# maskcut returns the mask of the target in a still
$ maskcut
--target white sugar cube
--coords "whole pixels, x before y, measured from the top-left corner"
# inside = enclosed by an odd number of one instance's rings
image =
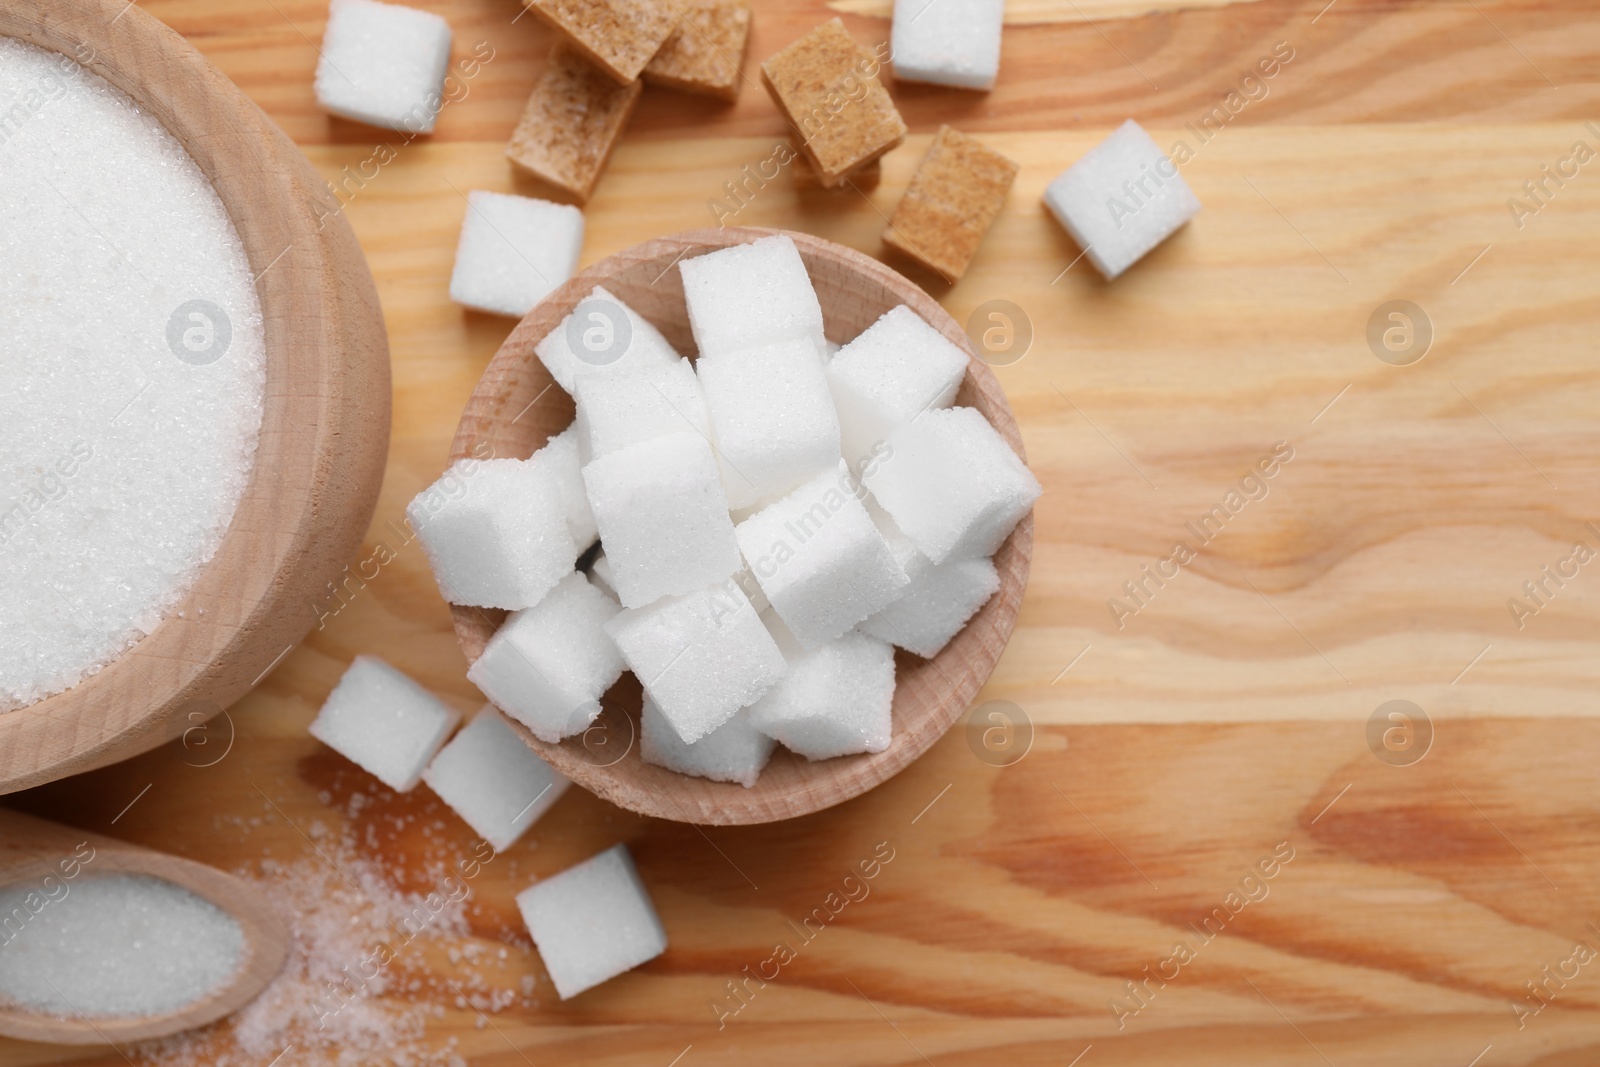
[[[1108,279],[1114,279],[1193,217],[1202,207],[1173,162],[1138,124],[1130,119],[1049,184],[1043,199],[1097,269]]]
[[[535,607],[514,613],[501,626],[466,675],[497,707],[528,727],[535,736],[549,743],[585,730],[601,711],[599,699],[619,678],[623,668],[622,656],[604,629],[620,607],[578,572],[571,572]]]
[[[585,463],[634,444],[673,433],[692,432],[709,439],[711,430],[705,399],[694,370],[688,359],[678,359],[668,365],[641,367],[637,373],[625,375],[597,375],[579,371],[575,386],[583,458]]]
[[[861,491],[839,459],[833,467],[738,525],[736,532],[739,546],[776,613],[804,646],[813,647],[829,642],[895,599],[910,581],[857,495]]]
[[[641,607],[664,596],[690,592],[725,578],[739,570],[741,561],[716,463],[706,439],[695,433],[676,433],[635,444],[595,460],[582,469],[587,491],[620,600],[628,608]]]
[[[443,17],[412,7],[365,0],[332,0],[313,85],[318,104],[329,113],[368,124],[415,134],[432,132],[443,101],[442,90],[448,65],[451,40],[450,27]]]
[[[807,341],[813,346],[815,358],[824,359],[826,346],[821,308],[798,250],[789,236],[775,235],[681,261],[680,266],[690,324],[701,358],[788,341]]]
[[[569,787],[570,781],[538,757],[492,706],[486,706],[434,758],[422,775],[427,785],[478,834],[499,852],[508,848],[552,806]]]
[[[529,197],[476,190],[469,192],[449,290],[451,300],[475,310],[520,318],[571,276],[577,264],[584,234],[584,218],[578,208]]]
[[[785,673],[785,660],[752,606],[733,583],[725,583],[682,596],[666,598],[642,608],[622,611],[606,627],[628,664],[663,715],[684,742],[694,743],[728,721],[737,711],[760,697]]]
[[[625,845],[619,844],[577,865],[536,883],[516,896],[516,903],[561,1000],[567,1000],[662,954],[667,946],[667,936]]]
[[[377,656],[357,656],[325,701],[308,732],[398,792],[410,791],[422,777],[425,768],[460,720],[460,714]]]
[[[641,718],[641,757],[646,762],[688,775],[753,787],[770,758],[776,742],[750,725],[748,711],[740,710],[730,719],[692,744],[685,743],[669,723],[651,698],[646,695]]]
[[[696,367],[709,412],[724,485],[731,508],[743,508],[778,497],[809,477],[832,466],[841,454],[839,422],[823,368],[810,341],[792,341],[709,356],[701,355]]]
[[[406,515],[429,561],[442,594],[450,603],[515,610],[535,605],[564,575],[570,573],[577,555],[561,494],[547,465],[512,459],[468,460],[458,461],[408,505]]]
[[[904,533],[932,562],[992,555],[1042,492],[1037,480],[980,412],[969,407],[929,411],[894,432],[889,439],[890,456],[864,472],[863,479],[873,496]]]
[[[891,36],[894,76],[897,81],[916,81],[983,90],[993,88],[998,72],[1005,0],[895,0]]]
[[[575,425],[569,425],[567,429],[550,439],[529,461],[535,468],[544,472],[552,481],[563,504],[572,541],[580,554],[597,540],[598,530],[589,504],[581,471],[579,436]]]
[[[952,405],[969,363],[966,354],[904,304],[889,311],[855,339],[844,346],[828,365],[825,373],[837,406],[845,457],[853,472],[860,472],[893,430],[928,410]]]
[[[934,657],[999,588],[1000,580],[991,559],[979,558],[950,561],[931,568],[906,590],[900,598],[859,625],[861,631],[925,658]]]
[[[787,676],[747,711],[752,725],[796,753],[814,761],[849,754],[885,751],[891,741],[895,676],[892,646],[878,639],[853,631],[833,642],[790,659]]]
[[[679,355],[652,324],[607,290],[597,285],[562,322],[536,345],[535,352],[557,383],[570,394],[574,393],[578,374],[632,375],[647,367],[664,366],[677,362]]]

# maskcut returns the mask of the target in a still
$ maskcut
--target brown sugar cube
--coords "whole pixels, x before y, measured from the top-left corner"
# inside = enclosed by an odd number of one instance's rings
[[[532,174],[574,195],[581,204],[589,198],[641,93],[640,82],[620,86],[573,49],[557,45],[546,70],[531,95],[505,152],[509,159]]]
[[[809,191],[825,189],[829,192],[850,192],[851,186],[863,193],[872,191],[880,184],[882,176],[881,159],[874,159],[861,167],[842,176],[838,185],[830,188],[823,186],[804,154],[796,153],[792,166],[793,179],[797,189]]]
[[[762,64],[765,86],[793,128],[824,187],[838,186],[843,177],[902,142],[907,128],[879,78],[881,57],[854,41],[839,18],[821,24]]]
[[[751,8],[736,0],[687,0],[680,7],[682,19],[677,28],[643,70],[642,78],[649,83],[733,101],[738,97],[751,20]]]
[[[884,242],[912,256],[954,282],[962,276],[983,237],[1003,207],[1018,170],[1018,165],[972,138],[943,125],[916,171],[882,236]]]
[[[526,6],[565,37],[569,43],[618,82],[629,83],[634,81],[678,25],[677,0],[525,0]]]

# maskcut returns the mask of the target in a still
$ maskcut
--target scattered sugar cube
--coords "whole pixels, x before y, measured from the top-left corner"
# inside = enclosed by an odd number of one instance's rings
[[[558,45],[529,98],[504,153],[511,162],[584,203],[590,197],[637,102],[643,86],[637,81],[621,86],[577,52]]]
[[[550,465],[515,459],[465,460],[458,461],[433,485],[413,499],[405,513],[431,565],[442,595],[451,603],[513,610],[533,606],[573,567],[577,552],[567,520],[567,510]]]
[[[706,440],[697,433],[670,434],[625,447],[591,462],[582,471],[620,601],[627,608],[641,607],[664,596],[691,592],[730,576],[740,568],[741,561],[715,459]]]
[[[861,631],[927,659],[934,657],[999,588],[1000,581],[993,563],[986,558],[951,561],[932,567],[907,589],[900,598],[859,625]]]
[[[915,545],[933,562],[992,555],[1042,492],[1039,482],[978,410],[969,407],[929,411],[894,432],[888,442],[890,456],[864,471],[863,479],[877,501]]]
[[[489,313],[520,317],[571,276],[577,263],[583,239],[584,219],[578,208],[533,198],[473,189],[469,194],[450,284],[450,299],[467,307]]]
[[[573,543],[580,554],[598,539],[598,530],[587,498],[585,485],[581,473],[580,440],[575,423],[551,439],[529,461],[535,468],[546,472],[553,482],[563,505]]]
[[[602,551],[595,558],[590,567],[589,576],[591,583],[614,599],[618,599],[615,588],[613,571],[609,560]]]
[[[626,846],[619,844],[585,861],[539,882],[518,894],[515,901],[561,1000],[567,1000],[662,954],[668,945],[665,932]]]
[[[641,368],[637,374],[591,374],[580,371],[575,385],[583,458],[586,463],[635,444],[673,433],[693,432],[709,440],[712,431],[704,395],[692,364],[685,358],[665,365]]]
[[[634,83],[679,24],[677,0],[524,0],[529,9],[554,28],[570,46],[619,84]]]
[[[1016,163],[948,126],[942,126],[883,231],[881,240],[918,260],[952,282],[963,275],[984,236],[1004,206],[1019,168]]]
[[[357,655],[328,697],[309,728],[311,735],[352,761],[398,792],[410,791],[421,779],[425,768],[460,720],[460,714],[407,676],[376,656]]]
[[[879,78],[880,62],[876,54],[854,41],[838,17],[823,23],[764,62],[762,67],[766,88],[787,120],[805,139],[801,146],[824,186],[837,186],[844,176],[901,143],[908,129]]]
[[[499,852],[508,848],[558,800],[571,782],[538,757],[492,706],[486,705],[435,757],[421,776],[430,788],[480,836]]]
[[[998,74],[1005,0],[895,0],[891,36],[894,76],[897,81],[917,81],[980,90],[991,90]]]
[[[827,643],[894,600],[910,582],[858,497],[860,490],[841,460],[831,468],[737,526],[736,534],[740,548],[774,610],[802,644],[810,648]]]
[[[700,358],[796,340],[808,340],[816,347],[819,360],[826,344],[821,308],[803,261],[790,236],[775,235],[680,261],[688,315]]]
[[[785,660],[751,604],[735,584],[725,583],[622,612],[606,626],[627,662],[664,717],[685,743],[694,743],[728,721],[738,711],[765,693],[785,673]]]
[[[537,606],[514,613],[504,622],[466,675],[497,707],[523,724],[538,738],[551,744],[587,728],[600,713],[599,698],[620,678],[624,661],[604,628],[620,609],[616,603],[578,572],[571,572]]]
[[[892,705],[896,678],[891,645],[870,636],[853,631],[822,647],[791,658],[787,676],[747,710],[752,725],[794,752],[813,761],[850,754],[883,752],[890,744],[892,729]]]
[[[596,286],[562,322],[536,345],[535,352],[557,383],[570,394],[576,395],[576,381],[580,374],[587,376],[640,374],[651,368],[664,367],[675,363],[681,358],[655,327],[620,299],[602,287]]]
[[[791,340],[769,346],[700,357],[696,371],[706,399],[724,487],[730,508],[744,508],[779,496],[819,471],[831,468],[840,457],[840,425],[818,351],[810,340]]]
[[[451,32],[445,18],[413,7],[366,0],[332,0],[314,80],[314,90],[319,105],[329,113],[370,125],[412,133],[431,133],[443,101],[442,91],[449,60]]]
[[[688,775],[726,782],[736,782],[748,788],[753,787],[770,758],[776,742],[750,725],[748,711],[741,709],[721,725],[692,744],[683,741],[650,697],[646,694],[641,719],[641,757],[646,762]]]
[[[968,367],[968,355],[903,304],[888,311],[851,342],[842,347],[826,367],[826,376],[838,411],[844,455],[853,472],[859,472],[879,454],[893,430],[931,409],[951,406]]]
[[[643,69],[642,76],[646,82],[684,91],[715,96],[731,102],[737,99],[742,81],[742,69],[751,22],[751,9],[740,0],[687,0],[674,5],[682,16],[677,28]]]
[[[816,172],[803,153],[797,153],[790,167],[796,189],[808,193],[829,193],[850,195],[871,192],[881,183],[882,175],[881,158],[876,158],[842,175],[837,185],[831,187],[823,185]]]
[[[1049,184],[1043,197],[1048,207],[1106,279],[1114,279],[1196,215],[1202,207],[1173,162],[1137,123],[1130,119]]]

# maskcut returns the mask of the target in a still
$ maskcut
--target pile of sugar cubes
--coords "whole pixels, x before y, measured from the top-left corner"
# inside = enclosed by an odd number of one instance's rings
[[[819,301],[793,240],[775,235],[680,262],[696,355],[692,363],[621,299],[598,286],[535,349],[551,376],[576,399],[575,422],[527,459],[461,460],[411,502],[406,514],[450,603],[511,612],[467,674],[491,702],[460,727],[461,714],[378,657],[357,656],[310,725],[312,734],[398,792],[424,783],[497,851],[512,846],[571,784],[522,742],[507,716],[549,744],[585,732],[601,713],[604,694],[629,670],[644,688],[638,744],[643,761],[687,775],[753,787],[779,744],[812,761],[885,750],[893,740],[894,648],[935,657],[1000,587],[992,556],[1042,492],[1036,479],[978,410],[954,406],[968,357],[906,306],[895,307],[842,348],[827,342]],[[517,902],[560,995],[565,999],[661,954],[667,938],[625,846],[618,846],[523,891]]]
[[[817,297],[794,241],[780,234],[680,262],[696,360],[677,353],[653,325],[601,287],[535,347],[540,360],[576,401],[576,421],[528,459],[462,460],[412,502],[407,512],[446,599],[456,604],[511,611],[467,675],[499,709],[549,744],[585,731],[600,713],[602,696],[628,670],[645,690],[640,752],[646,761],[683,773],[751,786],[779,743],[810,760],[882,751],[891,743],[895,645],[923,658],[936,655],[1000,586],[991,557],[1041,492],[1037,481],[978,410],[952,406],[968,366],[965,354],[905,306],[896,307],[831,356]]]

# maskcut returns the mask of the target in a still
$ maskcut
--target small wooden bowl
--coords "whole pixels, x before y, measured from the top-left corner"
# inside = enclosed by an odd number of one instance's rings
[[[388,350],[381,310],[362,252],[331,191],[299,150],[249,99],[183,38],[126,0],[0,0],[0,33],[75,58],[125,92],[164,124],[208,177],[227,210],[247,252],[263,313],[267,364],[263,417],[253,472],[224,539],[194,587],[157,628],[101,671],[71,689],[0,717],[0,793],[15,791],[130,757],[180,735],[241,696],[316,623],[315,604],[358,548],[376,503],[387,451],[390,405]]]
[[[262,894],[245,881],[205,865],[0,808],[0,886],[26,884],[54,894],[63,885],[69,898],[74,884],[112,874],[153,876],[180,886],[232,916],[243,930],[243,955],[233,975],[223,985],[188,1005],[157,1016],[79,1018],[55,1016],[0,1002],[0,1034],[24,1040],[80,1045],[130,1042],[165,1036],[215,1021],[249,1002],[279,973],[287,954],[290,933]]]
[[[887,780],[927,750],[965,711],[994,668],[1014,627],[1029,572],[1033,530],[1031,513],[1020,522],[995,557],[1002,587],[932,661],[897,652],[892,742],[884,752],[812,762],[779,748],[754,788],[686,776],[642,762],[638,748],[639,688],[625,681],[606,695],[601,716],[589,731],[552,746],[517,728],[536,753],[578,784],[616,804],[645,815],[679,821],[719,825],[755,824],[795,817],[841,803]],[[527,457],[571,423],[575,407],[534,354],[534,348],[597,284],[605,287],[655,325],[682,352],[694,351],[677,261],[782,231],[732,227],[694,231],[648,241],[599,262],[558,288],[521,321],[488,365],[463,415],[451,450],[451,463],[467,456]],[[892,307],[905,303],[969,355],[969,368],[956,402],[980,410],[1020,457],[1024,454],[1020,433],[997,379],[973,351],[964,332],[939,304],[908,279],[857,251],[803,233],[791,233],[819,296],[830,341],[852,339]],[[474,662],[507,613],[452,606],[454,628],[467,659]]]

